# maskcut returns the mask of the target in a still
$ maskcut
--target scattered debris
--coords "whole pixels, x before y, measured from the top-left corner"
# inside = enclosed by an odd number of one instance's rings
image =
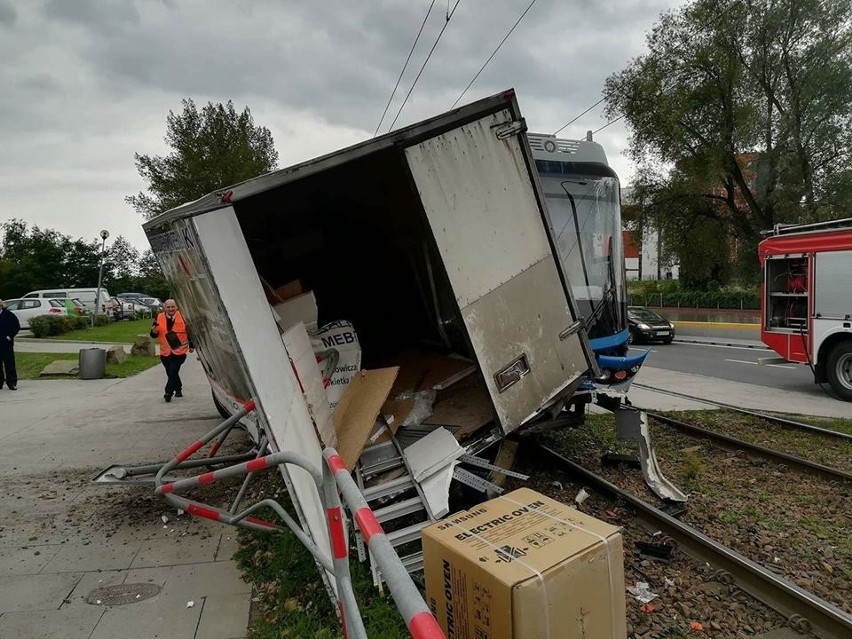
[[[673,549],[673,545],[662,543],[655,543],[640,541],[636,541],[635,546],[640,556],[651,559],[666,562],[670,562],[672,557]]]
[[[628,586],[627,591],[637,599],[641,603],[646,604],[659,596],[652,592],[648,583],[646,582],[638,582],[633,586]]]
[[[166,524],[169,522],[169,518],[164,514],[165,515],[161,515],[161,519],[164,524]]]
[[[640,607],[640,611],[644,613],[651,613],[656,611],[657,607],[652,603],[646,603],[648,604],[644,604]]]
[[[703,632],[704,630],[703,625],[700,623],[695,621],[691,621],[689,625],[690,625],[690,629],[697,632]]]
[[[557,481],[551,481],[550,486],[558,489],[559,490],[563,490],[563,486],[561,482]]]
[[[575,497],[574,502],[579,506],[583,504],[590,495],[585,488],[581,488]]]
[[[195,604],[195,602],[191,600],[187,602],[186,607],[187,608],[193,608]]]

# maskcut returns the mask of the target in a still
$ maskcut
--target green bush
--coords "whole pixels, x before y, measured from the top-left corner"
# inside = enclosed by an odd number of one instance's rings
[[[44,315],[30,319],[30,329],[35,337],[40,338],[61,334],[67,330],[66,325],[65,318],[58,316]]]
[[[109,316],[105,315],[95,315],[95,326],[105,326],[111,324],[112,321]],[[88,321],[87,324],[88,326]]]
[[[84,317],[74,316],[43,315],[30,319],[30,328],[35,338],[40,338],[59,335],[75,330],[85,329],[88,325],[88,319]]]

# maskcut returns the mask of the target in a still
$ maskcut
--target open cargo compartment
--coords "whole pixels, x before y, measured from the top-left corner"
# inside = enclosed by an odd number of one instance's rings
[[[290,180],[234,203],[234,211],[260,278],[275,287],[297,280],[315,295],[320,325],[339,320],[351,321],[361,346],[363,369],[401,363],[411,352],[468,357],[477,367],[476,379],[463,382],[470,387],[465,409],[481,413],[458,422],[457,437],[464,439],[493,418],[504,435],[512,432],[558,398],[567,396],[589,367],[570,300],[566,298],[543,223],[536,191],[519,135],[500,136],[496,129],[516,122],[511,109],[506,108],[422,141],[405,139],[302,177],[294,170]]]
[[[286,330],[275,321],[270,290],[297,281],[315,297],[319,323],[350,321],[361,347],[360,368],[401,367],[390,400],[401,391],[429,388],[420,364],[426,358],[463,358],[475,368],[472,374],[438,391],[427,424],[447,426],[469,448],[496,440],[530,422],[547,409],[560,410],[595,364],[584,328],[555,259],[537,181],[514,93],[510,91],[307,163],[261,176],[165,213],[144,225],[151,244],[189,323],[215,395],[237,403],[253,397],[258,407],[255,426],[266,434],[273,450],[294,450],[320,467],[322,444],[281,334]],[[303,469],[281,467],[300,519],[320,548],[328,551],[328,535],[319,496]]]

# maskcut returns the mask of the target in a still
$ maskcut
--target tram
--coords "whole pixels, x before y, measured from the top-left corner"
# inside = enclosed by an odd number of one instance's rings
[[[602,376],[587,381],[585,389],[625,394],[648,353],[630,354],[628,350],[627,296],[625,275],[619,179],[608,163],[602,146],[591,139],[591,132],[585,140],[565,139],[546,134],[527,133],[545,201],[552,239],[566,282],[577,304],[580,315],[584,318],[592,349]]]

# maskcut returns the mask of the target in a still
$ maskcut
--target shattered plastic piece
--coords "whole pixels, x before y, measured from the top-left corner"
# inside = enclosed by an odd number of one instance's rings
[[[640,611],[644,613],[651,613],[657,610],[656,606],[652,603],[646,603],[648,604],[644,604],[640,607]]]
[[[164,524],[168,523],[169,519],[166,515],[162,515],[161,518],[161,519]]]
[[[703,625],[700,623],[695,621],[691,621],[689,625],[691,630],[699,632],[703,632],[704,630]]]
[[[664,578],[664,583],[665,587],[673,587],[676,585],[674,580],[669,578]]]
[[[557,481],[550,482],[550,486],[556,488],[560,490],[563,490],[563,486],[561,482]]]
[[[589,493],[584,489],[586,488],[581,488],[577,494],[574,499],[575,503],[579,506],[589,497]]]
[[[177,509],[177,515],[180,516],[184,514],[186,512],[182,509]]]
[[[191,600],[187,602],[186,607],[186,608],[190,608],[194,607],[194,601]]]
[[[648,583],[646,582],[638,582],[633,586],[627,587],[627,591],[637,599],[640,603],[645,604],[658,597],[658,595],[652,592]]]

